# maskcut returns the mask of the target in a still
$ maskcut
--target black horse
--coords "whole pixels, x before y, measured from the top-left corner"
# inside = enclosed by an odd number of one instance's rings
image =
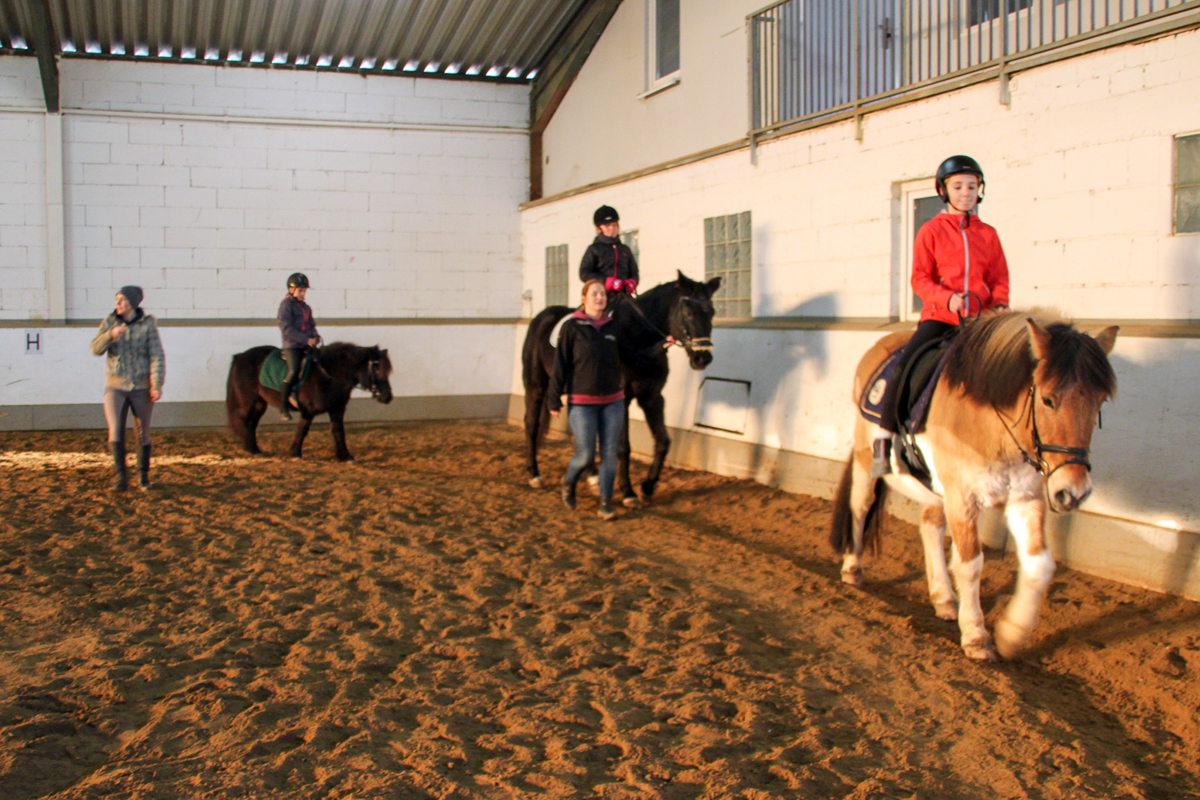
[[[290,450],[291,457],[300,459],[304,440],[316,414],[329,413],[337,460],[349,461],[354,459],[346,445],[343,418],[353,388],[368,390],[374,399],[385,404],[392,400],[389,377],[393,369],[387,351],[376,346],[367,348],[347,343],[336,342],[320,349],[317,363],[299,390],[298,403],[300,418]],[[229,427],[249,453],[261,454],[256,437],[256,427],[269,406],[279,407],[280,392],[259,384],[259,374],[263,363],[274,347],[259,346],[233,356],[227,383],[226,409]]]
[[[678,279],[655,287],[634,300],[618,294],[610,304],[610,310],[618,326],[623,379],[626,396],[626,424],[619,452],[618,477],[626,506],[636,506],[640,503],[630,480],[629,467],[631,451],[628,426],[628,406],[635,398],[643,410],[655,442],[654,456],[647,477],[641,486],[643,499],[649,503],[657,484],[670,443],[664,419],[664,400],[662,394],[669,372],[667,353],[668,336],[687,350],[691,367],[696,370],[704,370],[713,359],[711,334],[714,311],[711,296],[719,289],[721,278],[717,277],[705,283],[692,280],[679,271]],[[548,422],[545,397],[554,361],[555,344],[548,339],[556,324],[575,309],[551,305],[538,314],[530,324],[522,351],[528,472],[530,485],[539,489],[543,484],[536,461],[541,430]]]

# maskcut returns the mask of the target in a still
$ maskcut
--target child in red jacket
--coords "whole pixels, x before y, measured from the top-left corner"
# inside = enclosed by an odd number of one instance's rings
[[[911,357],[925,344],[943,335],[966,318],[990,310],[1007,308],[1009,300],[1009,281],[1007,264],[996,229],[978,219],[977,206],[983,199],[984,177],[982,169],[972,157],[957,155],[944,160],[936,172],[935,187],[947,209],[920,227],[914,245],[912,288],[923,302],[920,323],[900,357],[882,400],[880,426],[883,430],[874,442],[872,474],[877,477],[888,472],[891,438],[897,432],[896,397],[900,389],[898,379]]]

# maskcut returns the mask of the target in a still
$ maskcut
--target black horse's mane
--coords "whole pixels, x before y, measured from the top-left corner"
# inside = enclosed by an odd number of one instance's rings
[[[983,316],[964,324],[947,353],[944,374],[951,388],[960,389],[966,397],[978,403],[1004,409],[1015,405],[1030,386],[1037,363],[1030,338],[1029,319],[1034,318],[1050,335],[1050,346],[1043,368],[1043,379],[1057,390],[1068,391],[1076,387],[1104,398],[1113,397],[1116,389],[1115,375],[1104,351],[1094,338],[1075,328],[1067,321],[1038,319],[1027,312],[1010,311]]]
[[[378,345],[371,347],[364,347],[345,342],[334,342],[323,347],[321,353],[321,361],[327,368],[334,364],[345,364],[355,368],[374,355],[379,355],[382,359],[382,365],[384,369],[384,376],[390,376],[392,372],[392,365],[386,351],[381,349]]]

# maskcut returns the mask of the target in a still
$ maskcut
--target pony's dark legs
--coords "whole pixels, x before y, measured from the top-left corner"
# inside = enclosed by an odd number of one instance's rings
[[[329,412],[331,427],[331,432],[334,440],[336,457],[338,461],[343,462],[355,460],[349,451],[346,442],[344,423],[344,409],[340,410],[331,410]]]
[[[302,446],[305,438],[312,424],[312,417],[302,411],[300,420],[297,424],[293,441],[290,448],[289,455],[293,458],[299,459],[302,458]]]
[[[546,388],[546,380],[543,376],[541,380],[525,387],[525,405],[524,426],[526,437],[527,456],[526,463],[530,486],[540,489],[543,483],[539,470],[537,459],[537,454],[540,438]]]
[[[268,407],[267,401],[256,395],[252,399],[248,410],[243,418],[243,445],[248,452],[254,455],[258,455],[262,452],[257,443],[256,430],[258,424]]]
[[[659,480],[664,462],[670,446],[670,440],[665,421],[665,401],[660,391],[648,392],[638,398],[638,403],[642,408],[655,443],[653,457],[646,478],[642,484],[642,497],[645,502],[650,502]],[[628,470],[628,455],[627,453],[626,470]],[[625,441],[628,443],[628,434]]]

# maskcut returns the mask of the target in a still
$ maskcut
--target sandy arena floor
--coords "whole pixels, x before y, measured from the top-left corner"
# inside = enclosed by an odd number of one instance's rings
[[[351,428],[352,465],[334,463],[327,429],[313,430],[305,461],[244,457],[221,432],[156,431],[155,489],[112,494],[101,432],[0,433],[0,794],[2,798],[938,798],[1181,798],[1200,797],[1200,606],[1059,569],[1033,652],[1019,663],[972,663],[959,651],[956,626],[936,620],[928,604],[916,531],[893,520],[880,558],[868,560],[866,591],[844,588],[825,541],[828,503],[704,473],[668,469],[655,505],[604,523],[586,491],[575,514],[566,513],[554,492],[524,485],[521,432],[496,423]],[[990,624],[1013,588],[1013,564],[990,552],[983,593]],[[560,476],[569,446],[560,440],[545,448],[545,475]],[[290,435],[277,429],[262,436],[265,450],[281,454]]]

